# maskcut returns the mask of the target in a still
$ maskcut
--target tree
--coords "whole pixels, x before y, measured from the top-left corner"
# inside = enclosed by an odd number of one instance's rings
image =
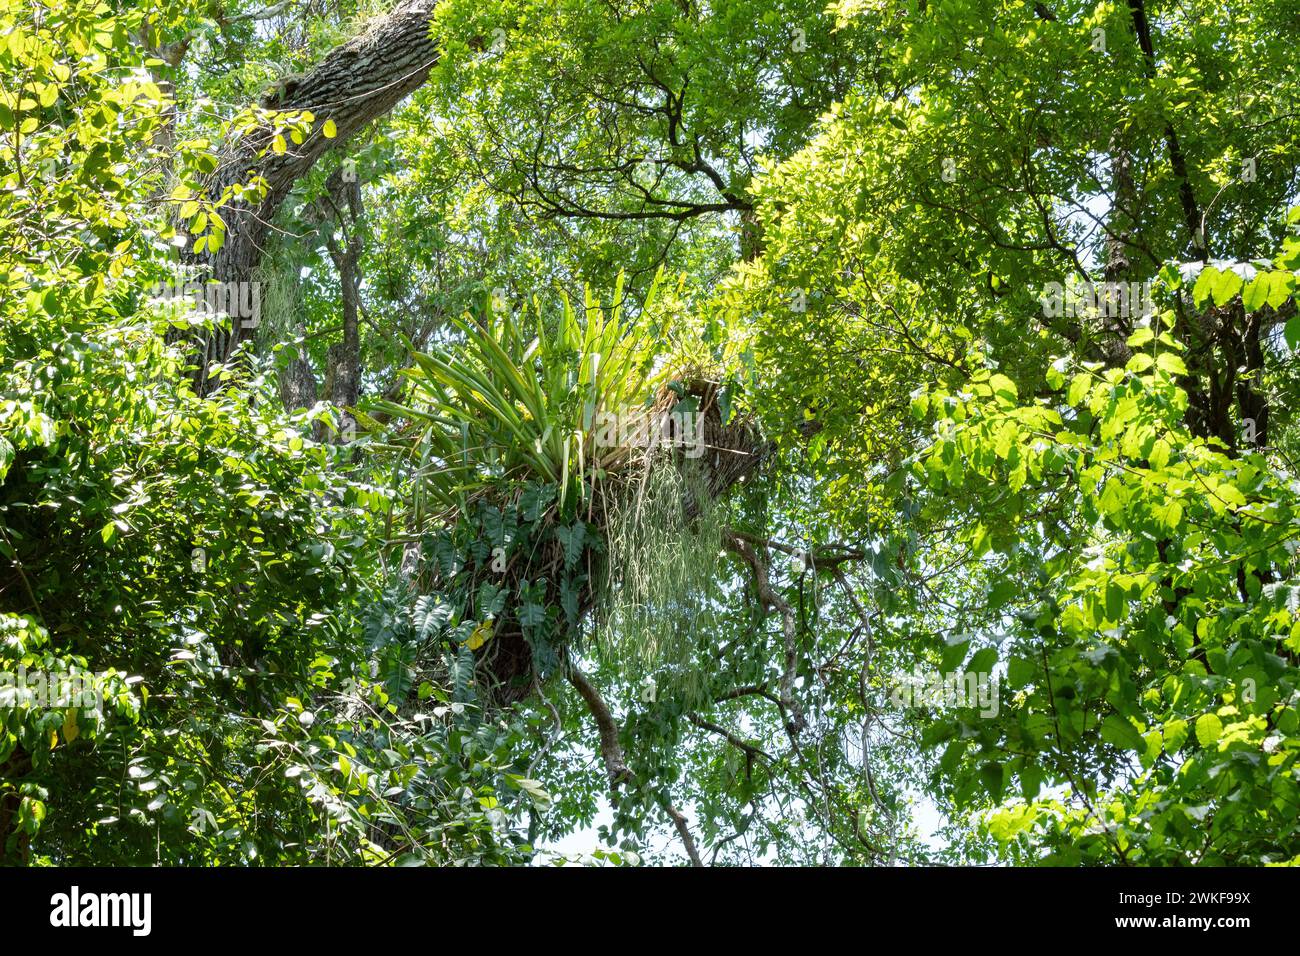
[[[169,3],[134,12],[63,0],[0,14],[0,391],[0,854],[24,863],[513,864],[553,860],[556,840],[588,834],[591,863],[1295,863],[1298,657],[1294,550],[1297,149],[1289,5],[897,0],[557,3]],[[51,701],[52,674],[90,699]],[[4,672],[44,677],[18,690]]]

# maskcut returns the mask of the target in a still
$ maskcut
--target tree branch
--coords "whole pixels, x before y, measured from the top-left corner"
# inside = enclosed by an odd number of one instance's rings
[[[252,281],[262,259],[271,223],[295,183],[311,169],[324,152],[342,145],[370,122],[383,115],[424,83],[440,56],[432,37],[432,16],[438,0],[401,0],[391,13],[362,34],[335,48],[313,70],[301,77],[288,78],[262,106],[283,111],[311,110],[318,126],[298,147],[279,155],[265,152],[274,131],[265,128],[228,142],[216,174],[207,185],[209,195],[219,200],[229,187],[259,178],[264,187],[257,202],[236,200],[220,208],[226,227],[225,241],[216,253],[205,253],[197,259],[209,278],[224,283]],[[220,334],[205,345],[204,361],[226,361],[242,337],[239,323],[228,332]],[[336,136],[327,139],[321,130],[326,120],[333,121]],[[205,388],[205,368],[200,368],[199,389]]]
[[[608,706],[599,692],[576,665],[570,661],[566,669],[566,677],[579,693],[597,724],[599,735],[601,755],[606,767],[612,793],[616,795],[620,785],[633,779],[633,775],[627,767],[619,739],[618,727]]]
[[[725,530],[722,541],[726,548],[739,556],[751,570],[760,600],[765,607],[777,610],[781,618],[785,649],[785,659],[780,685],[780,701],[787,723],[787,729],[793,737],[803,730],[806,724],[802,711],[794,697],[793,691],[797,668],[797,631],[793,608],[771,585],[765,559],[761,559],[750,544],[734,532]]]

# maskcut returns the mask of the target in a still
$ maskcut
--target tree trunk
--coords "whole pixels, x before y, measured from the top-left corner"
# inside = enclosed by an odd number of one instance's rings
[[[327,150],[343,144],[369,122],[381,116],[423,84],[440,56],[431,36],[431,21],[437,0],[402,0],[393,12],[359,36],[332,50],[316,68],[301,77],[288,78],[262,105],[281,110],[310,110],[316,118],[316,128],[300,145],[281,155],[260,155],[271,139],[270,131],[262,130],[230,142],[209,188],[210,197],[219,198],[227,187],[260,176],[266,191],[256,205],[236,200],[221,209],[226,228],[225,242],[215,254],[202,254],[195,259],[206,279],[224,283],[255,282],[272,221],[297,180],[307,173]],[[227,360],[248,331],[235,321],[230,329],[203,342],[197,387],[206,391],[207,364]],[[328,140],[320,129],[327,119],[335,123],[336,136]]]

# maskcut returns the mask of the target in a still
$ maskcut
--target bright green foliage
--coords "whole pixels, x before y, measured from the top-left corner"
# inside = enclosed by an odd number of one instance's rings
[[[1005,852],[1018,862],[1262,862],[1296,857],[1292,620],[1279,617],[1294,572],[1290,549],[1293,358],[1278,332],[1294,333],[1295,239],[1285,237],[1300,139],[1289,117],[1295,89],[1280,8],[1145,4],[1157,57],[1153,70],[1137,43],[1132,4],[840,3],[842,20],[892,40],[875,83],[859,83],[826,114],[807,146],[756,180],[765,255],[738,267],[715,305],[736,330],[751,329],[754,405],[781,441],[794,492],[781,499],[787,521],[814,542],[856,533],[874,552],[863,588],[883,613],[874,646],[853,659],[881,695],[909,668],[1004,673],[1000,715],[909,709],[895,729],[917,723],[925,788],[958,826],[946,833],[959,859]],[[1042,303],[1049,283],[1154,280],[1166,282],[1162,323],[1050,313]],[[1216,264],[1203,267],[1183,203],[1190,191]],[[965,831],[968,814],[1010,802],[983,833]],[[1268,405],[1268,449],[1251,448],[1266,422],[1241,394]],[[1170,153],[1172,136],[1187,172],[1185,185]],[[1116,177],[1115,156],[1128,160],[1131,182]],[[1250,677],[1255,699],[1245,704],[1241,683]],[[1016,800],[1043,800],[1027,812]]]
[[[177,350],[164,347],[158,329],[147,323],[134,328],[120,324],[61,341],[5,373],[9,396],[52,421],[45,446],[20,451],[4,487],[4,535],[14,577],[5,579],[6,594],[49,630],[51,652],[97,672],[127,674],[140,701],[126,714],[74,718],[83,739],[63,739],[52,756],[36,760],[26,738],[49,729],[50,715],[22,726],[22,752],[8,758],[18,787],[44,791],[50,811],[33,849],[49,860],[155,862],[162,847],[166,862],[378,859],[394,854],[425,858],[435,845],[441,863],[450,845],[474,859],[493,854],[497,840],[479,805],[453,812],[457,789],[422,776],[423,768],[443,763],[440,737],[390,711],[386,693],[366,690],[359,577],[370,565],[360,549],[386,499],[382,492],[339,476],[332,446],[311,441],[308,415],[285,418],[271,410],[268,396],[230,387],[202,401],[176,383]],[[497,764],[465,766],[490,788]],[[375,827],[394,828],[400,851],[378,841]],[[409,813],[443,807],[431,821],[410,822]],[[299,719],[308,696],[318,697],[311,723]],[[442,832],[449,825],[458,832],[450,843]]]
[[[658,311],[654,284],[635,324],[623,321],[623,286],[621,276],[613,292],[615,304],[607,316],[588,292],[581,320],[566,297],[554,329],[548,328],[540,301],[535,301],[527,329],[503,306],[489,301],[482,325],[467,317],[450,323],[465,338],[440,354],[414,353],[415,366],[405,372],[412,382],[412,407],[383,402],[374,407],[424,424],[416,443],[421,459],[417,485],[440,505],[464,503],[464,494],[504,483],[533,480],[557,487],[561,509],[571,494],[589,499],[592,481],[629,467],[638,450],[619,441],[607,441],[600,419],[607,415],[622,417],[631,432],[647,422],[660,387],[667,383],[670,370],[654,366],[661,341],[669,336],[668,317]]]
[[[989,606],[1003,621],[1001,646],[976,651],[1004,664],[1010,700],[995,722],[958,715],[927,730],[928,744],[943,744],[943,783],[963,805],[1009,801],[988,819],[989,831],[1023,861],[1236,864],[1278,862],[1294,856],[1300,731],[1294,710],[1300,688],[1300,622],[1293,613],[1296,495],[1258,453],[1234,460],[1182,424],[1188,401],[1174,379],[1185,370],[1177,341],[1144,329],[1130,343],[1144,346],[1123,369],[1054,368],[1047,378],[1058,390],[1039,402],[1022,403],[1006,377],[977,373],[958,396],[935,391],[916,406],[938,410],[938,438],[916,464],[916,473],[934,493],[972,490],[978,503],[961,537],[975,556],[1028,583],[1016,592],[992,590]],[[1063,803],[1060,786],[1082,803]]]
[[[49,704],[0,686],[0,861],[39,864],[522,864],[547,860],[555,840],[589,842],[588,862],[798,863],[1279,864],[1300,862],[1300,579],[1296,578],[1299,212],[1294,3],[956,0],[443,1],[432,18],[441,58],[425,85],[354,132],[328,102],[278,114],[291,88],[392,4],[171,3],[127,9],[92,1],[0,2],[0,672],[86,677],[90,700]],[[208,193],[232,146],[263,126],[266,150],[239,160],[264,172],[327,140],[331,148],[285,190],[256,265],[267,320],[228,363],[197,370],[195,344],[228,321],[159,300],[178,260],[235,246],[234,204],[266,195],[257,169]],[[1151,311],[1053,308],[1052,290],[1083,282],[1151,292]],[[907,673],[992,679],[994,700],[901,698]],[[666,412],[704,421],[702,455],[646,442]],[[356,345],[357,440],[326,384]]]
[[[113,80],[111,70],[129,67],[131,23],[111,20],[108,8],[70,7],[41,22],[6,20],[0,61],[6,80],[23,75],[26,93],[6,81],[7,155],[0,214],[7,237],[0,260],[0,557],[0,590],[5,606],[0,671],[89,676],[95,702],[50,708],[19,698],[5,701],[0,749],[0,859],[66,863],[376,862],[395,859],[449,863],[519,858],[490,812],[502,794],[520,792],[505,779],[504,734],[480,734],[472,741],[444,718],[400,716],[383,686],[371,687],[364,608],[375,599],[373,537],[389,499],[381,490],[342,474],[343,450],[311,439],[313,421],[333,422],[331,409],[287,415],[278,410],[264,368],[219,372],[222,388],[200,399],[183,375],[188,349],[168,334],[209,320],[150,303],[151,284],[168,275],[146,207],[151,181],[132,179],[128,158],[146,152],[162,101],[155,85]],[[22,131],[24,165],[16,164],[13,129]]]

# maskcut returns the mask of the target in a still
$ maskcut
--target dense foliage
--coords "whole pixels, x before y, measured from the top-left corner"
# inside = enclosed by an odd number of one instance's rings
[[[0,861],[24,864],[970,863],[1183,865],[1300,863],[1300,479],[1294,401],[1299,396],[1300,148],[1295,2],[863,0],[317,2],[0,0]]]

